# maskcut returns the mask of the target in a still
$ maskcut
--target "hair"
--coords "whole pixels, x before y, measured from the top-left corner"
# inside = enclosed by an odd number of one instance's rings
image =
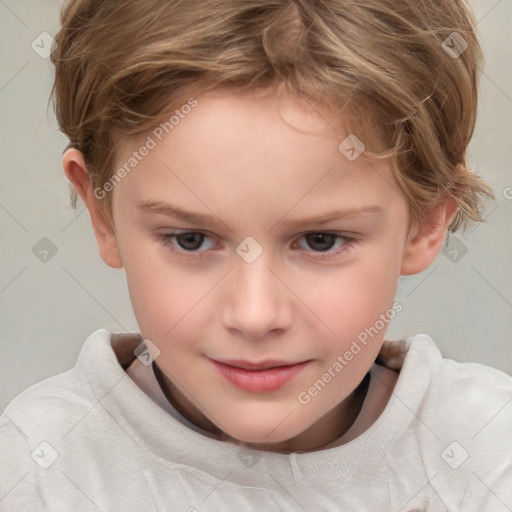
[[[221,86],[239,92],[282,88],[304,99],[333,108],[342,107],[364,122],[370,120],[385,150],[371,156],[390,161],[398,183],[408,203],[411,219],[423,223],[428,212],[450,197],[459,207],[448,228],[452,233],[471,220],[481,222],[485,198],[495,198],[489,186],[466,165],[466,151],[476,123],[479,74],[483,58],[476,31],[476,20],[464,0],[132,0],[122,2],[110,0],[68,0],[61,9],[61,26],[51,58],[56,70],[51,96],[60,130],[69,138],[69,146],[82,152],[93,188],[102,188],[113,175],[120,142],[155,127],[174,109],[184,104],[190,97]],[[99,201],[103,214],[111,220],[111,192]],[[459,55],[448,53],[458,40]],[[71,199],[76,207],[76,192]]]

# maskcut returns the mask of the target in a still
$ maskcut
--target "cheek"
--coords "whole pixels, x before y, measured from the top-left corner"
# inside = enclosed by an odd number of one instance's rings
[[[311,386],[318,379],[329,382],[315,400],[316,406],[320,409],[328,409],[335,403],[353,391],[353,383],[361,381],[377,356],[388,325],[395,313],[392,308],[400,267],[392,250],[346,268],[346,272],[340,272],[336,279],[326,280],[321,285],[323,294],[318,294],[313,310],[321,312],[319,316],[335,333],[325,338],[317,353],[321,360],[321,364],[311,380]],[[308,392],[309,388],[302,391]]]
[[[129,293],[134,313],[142,334],[150,339],[161,340],[181,324],[181,319],[185,319],[194,312],[195,307],[211,286],[207,285],[210,280],[198,274],[191,272],[178,271],[175,263],[156,242],[145,240],[138,243],[134,240],[129,244],[130,250],[124,254],[123,259]]]
[[[326,279],[319,285],[319,292],[313,295],[315,301],[312,307],[332,330],[339,336],[346,340],[357,335],[360,331],[372,324],[378,319],[380,314],[385,313],[390,307],[395,296],[399,273],[399,263],[394,254],[382,254],[368,257],[363,261],[358,261],[339,272],[334,278]]]

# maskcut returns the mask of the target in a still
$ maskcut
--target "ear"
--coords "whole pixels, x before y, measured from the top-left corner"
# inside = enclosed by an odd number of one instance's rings
[[[94,194],[92,184],[89,178],[83,155],[80,151],[70,148],[64,154],[62,160],[62,166],[66,176],[86,206],[90,216],[93,229],[101,257],[106,264],[114,268],[122,268],[123,266],[117,243],[116,237],[112,228],[105,218],[99,206],[99,202]]]
[[[412,227],[409,238],[406,244],[402,261],[401,275],[408,275],[420,273],[427,268],[434,260],[439,253],[442,244],[444,240],[447,229],[458,208],[456,203],[451,198],[447,198],[441,205],[431,210],[429,214],[421,226],[416,225]]]

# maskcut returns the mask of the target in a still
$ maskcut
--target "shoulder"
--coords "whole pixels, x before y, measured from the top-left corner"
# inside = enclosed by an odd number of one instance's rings
[[[512,447],[510,440],[512,433],[512,377],[501,371],[482,364],[456,361],[441,357],[432,369],[428,391],[423,402],[424,417],[447,446],[452,442],[460,443],[469,454],[472,450],[476,462],[483,467],[488,460],[497,463],[506,457],[508,466],[512,465]]]
[[[62,437],[74,421],[84,415],[94,402],[94,396],[88,384],[86,374],[79,368],[74,368],[48,378],[29,387],[13,399],[0,416],[0,452],[3,458],[19,459],[20,453],[28,450],[29,454],[42,442],[55,437]]]
[[[502,407],[512,401],[512,377],[501,371],[483,364],[467,362],[459,362],[443,357],[433,340],[428,335],[422,334],[408,338],[411,363],[417,373],[422,375],[429,381],[424,398],[425,404],[431,405],[435,404],[435,410],[437,417],[443,411],[447,413],[446,418],[457,416],[462,419],[477,408],[480,418],[485,412],[496,413]],[[473,422],[477,420],[474,415],[467,418]]]
[[[110,333],[105,330],[99,330],[89,336],[82,347],[77,362],[73,368],[39,382],[29,387],[13,399],[0,416],[0,443],[6,443],[12,446],[15,441],[33,449],[37,446],[40,440],[64,436],[74,422],[81,418],[99,401],[91,384],[94,375],[90,373],[91,362],[96,359],[103,358],[102,352],[108,353],[110,341]],[[110,346],[111,357],[116,359]]]
[[[497,405],[503,406],[512,400],[512,377],[497,369],[477,363],[459,362],[443,357],[439,349],[431,337],[425,334],[419,334],[396,341],[386,341],[380,351],[378,361],[389,369],[400,370],[400,377],[396,391],[412,402],[416,399],[421,401],[421,406],[436,404],[435,410],[438,414],[443,406],[453,412],[467,410],[478,406],[480,413],[486,410],[494,410]]]
[[[44,380],[26,389],[10,403],[0,416],[0,494],[4,510],[36,510],[44,501],[40,485],[40,475],[38,468],[47,469],[58,458],[60,449],[55,439],[62,436],[69,427],[88,407],[90,402],[79,389],[86,386],[80,382],[77,371],[71,370]]]
[[[16,424],[20,429],[30,431],[32,427],[37,427],[38,430],[51,423],[54,428],[63,413],[67,415],[72,414],[89,406],[92,399],[90,388],[84,380],[84,375],[79,370],[71,369],[32,385],[17,396],[11,401],[0,418],[0,434],[10,422]]]
[[[400,397],[401,392],[410,420],[409,427],[404,431],[401,441],[417,454],[415,458],[432,475],[436,475],[429,485],[444,499],[452,502],[455,509],[474,510],[501,510],[503,501],[512,505],[512,447],[510,440],[512,433],[512,377],[499,370],[477,363],[458,362],[443,357],[431,337],[423,334],[408,338],[408,348],[403,367],[404,379],[396,391]]]
[[[90,335],[85,342],[74,367],[59,374],[50,377],[31,386],[14,398],[0,415],[0,495],[5,510],[37,510],[44,501],[52,473],[45,473],[57,459],[61,459],[76,447],[73,437],[75,427],[83,422],[84,418],[90,418],[94,416],[101,398],[94,388],[95,373],[91,369],[98,365],[101,359],[109,359],[107,371],[115,365],[115,356],[110,345],[110,333],[104,329]],[[85,429],[82,435],[86,435],[89,430]]]

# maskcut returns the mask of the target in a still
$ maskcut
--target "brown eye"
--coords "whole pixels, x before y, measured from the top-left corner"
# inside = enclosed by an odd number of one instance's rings
[[[205,234],[198,232],[176,232],[174,233],[159,234],[157,238],[159,239],[163,246],[176,253],[187,254],[191,256],[199,256],[208,251],[215,248],[216,242]]]
[[[182,249],[192,251],[197,250],[200,248],[204,241],[205,236],[200,233],[184,233],[186,234],[175,235],[176,240],[178,244]]]
[[[316,251],[326,251],[332,248],[336,244],[336,239],[340,237],[334,234],[324,233],[311,233],[304,236],[309,247]]]
[[[357,245],[357,241],[354,237],[349,237],[334,233],[316,232],[312,232],[301,236],[299,240],[294,245],[295,248],[300,248],[305,256],[311,259],[321,260],[338,259],[353,249]]]

